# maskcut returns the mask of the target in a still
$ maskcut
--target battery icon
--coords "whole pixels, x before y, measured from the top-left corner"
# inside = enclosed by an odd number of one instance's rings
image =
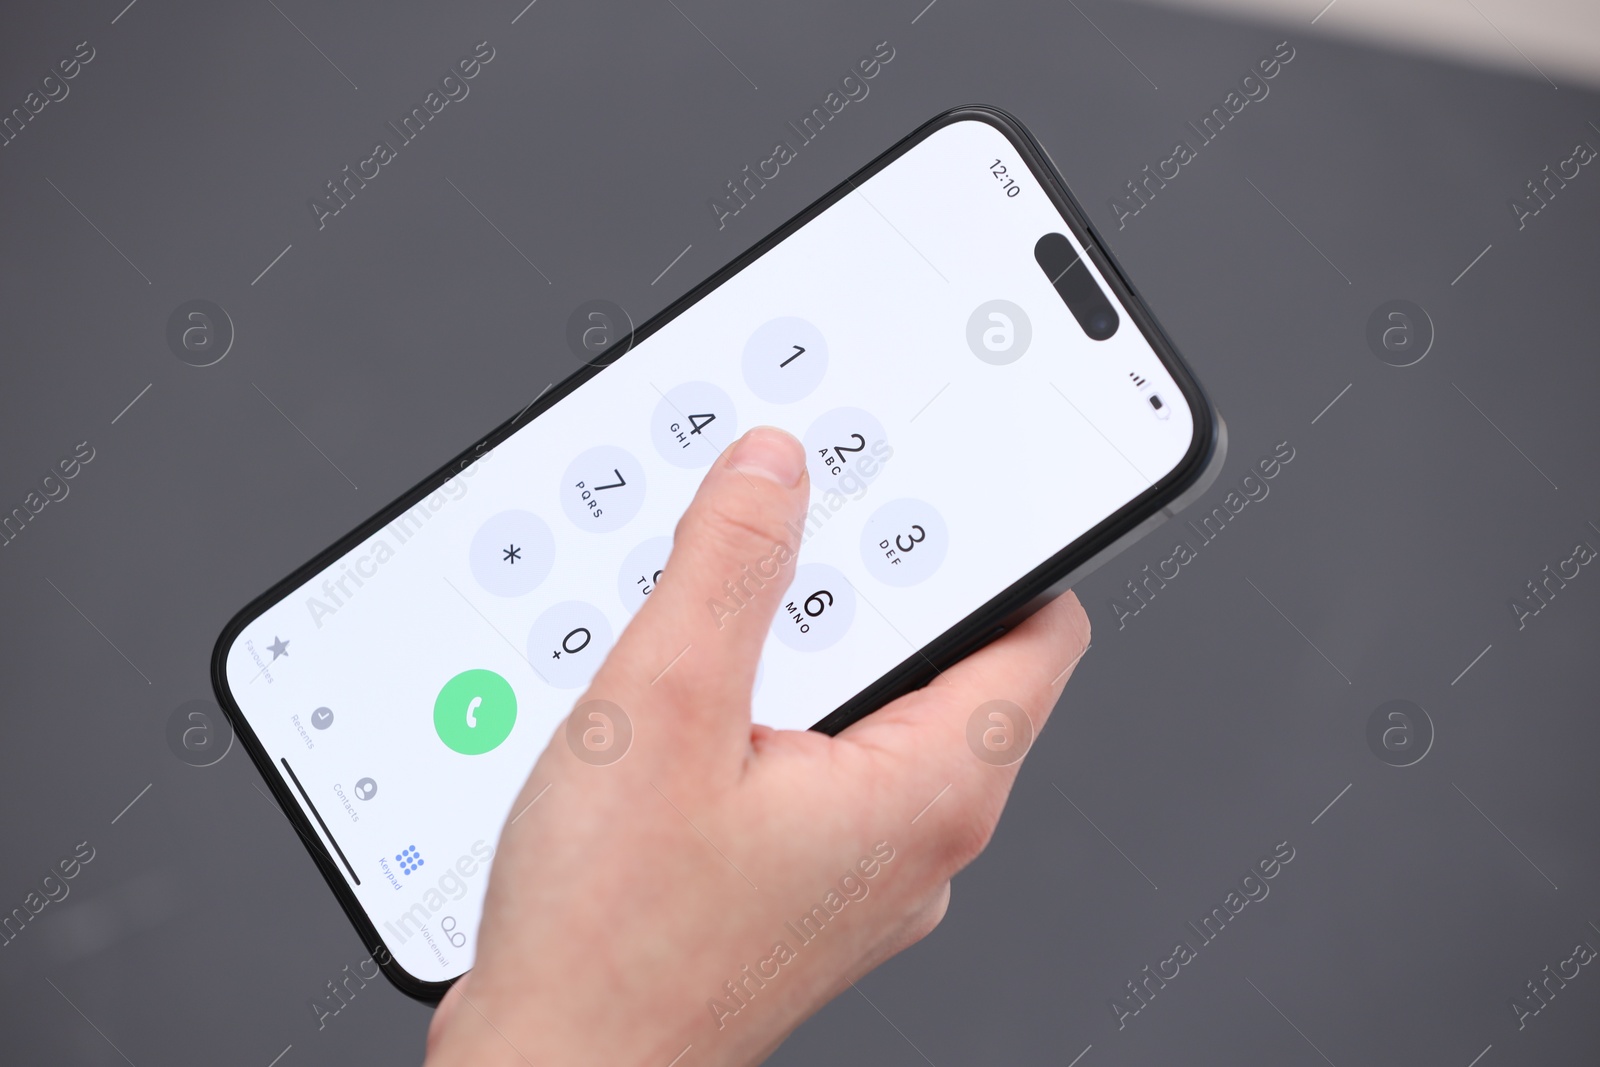
[[[1170,411],[1158,393],[1153,390],[1148,379],[1131,370],[1128,375],[1131,382],[1141,395],[1145,396],[1153,412],[1159,419],[1166,420],[1170,418]]]

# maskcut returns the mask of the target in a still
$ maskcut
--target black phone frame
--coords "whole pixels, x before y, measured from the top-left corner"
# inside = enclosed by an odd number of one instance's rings
[[[987,105],[968,105],[948,110],[923,124],[666,308],[597,355],[343,537],[244,607],[224,626],[212,653],[211,672],[215,694],[241,741],[385,976],[404,994],[435,1004],[455,981],[434,982],[417,979],[397,963],[331,855],[234,699],[226,674],[227,651],[249,625],[300,585],[333,563],[630,351],[634,345],[649,337],[937,130],[957,122],[978,120],[997,128],[1012,143],[1136,326],[1164,364],[1195,417],[1190,447],[1178,465],[1138,496],[820,720],[811,728],[832,735],[892,700],[927,684],[941,671],[990,642],[1066,588],[1069,580],[1085,573],[1098,555],[1132,538],[1214,476],[1223,456],[1223,426],[1205,393],[1099,236],[1048,156],[1024,125],[1008,113]]]

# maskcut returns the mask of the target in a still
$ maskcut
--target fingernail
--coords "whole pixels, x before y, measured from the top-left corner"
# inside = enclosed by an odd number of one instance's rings
[[[742,472],[759,474],[787,488],[797,487],[806,469],[803,448],[792,435],[773,427],[759,427],[747,433],[736,443],[729,456],[729,463]]]

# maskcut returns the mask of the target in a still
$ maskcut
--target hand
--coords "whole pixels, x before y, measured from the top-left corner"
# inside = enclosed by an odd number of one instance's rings
[[[774,731],[751,723],[751,694],[761,648],[793,574],[796,537],[810,495],[803,449],[789,434],[763,427],[747,434],[714,463],[680,524],[663,576],[578,703],[604,699],[623,709],[634,733],[624,758],[600,767],[578,758],[561,729],[537,762],[502,833],[487,892],[474,969],[449,990],[434,1018],[427,1041],[429,1065],[646,1065],[692,1067],[757,1063],[806,1018],[866,972],[932,931],[948,907],[951,877],[986,847],[1018,769],[978,759],[968,742],[968,721],[978,706],[997,699],[1015,702],[1041,728],[1089,637],[1089,620],[1070,593],[930,683],[832,737],[809,731]],[[730,615],[726,582],[745,580],[746,606]],[[780,564],[776,578],[748,580]]]

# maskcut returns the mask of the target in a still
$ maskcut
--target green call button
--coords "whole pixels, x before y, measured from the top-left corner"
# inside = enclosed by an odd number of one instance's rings
[[[485,754],[497,747],[510,735],[516,721],[517,703],[513,688],[503,677],[490,670],[474,669],[457,674],[442,687],[434,705],[434,724],[440,740],[453,751],[466,755]]]

